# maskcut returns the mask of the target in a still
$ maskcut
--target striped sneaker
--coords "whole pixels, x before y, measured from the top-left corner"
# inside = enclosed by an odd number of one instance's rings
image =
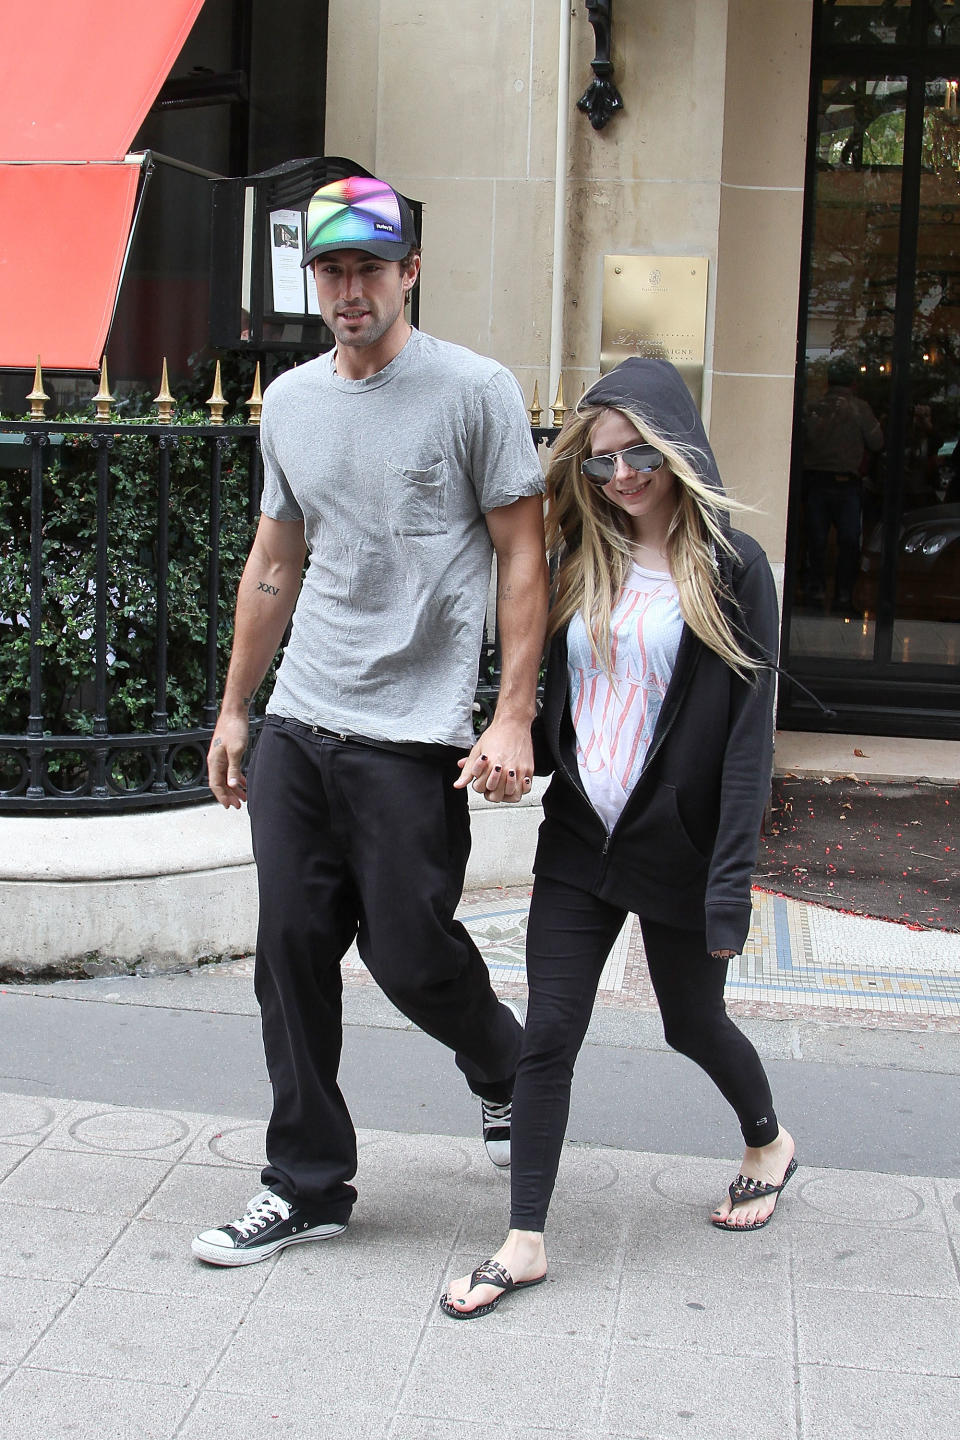
[[[481,1098],[483,1140],[488,1158],[498,1168],[508,1168],[511,1162],[510,1151],[511,1122],[512,1118],[512,1101],[497,1104]],[[523,1013],[518,1005],[512,1000],[504,1000],[500,1002],[514,1015],[521,1027],[524,1023]]]

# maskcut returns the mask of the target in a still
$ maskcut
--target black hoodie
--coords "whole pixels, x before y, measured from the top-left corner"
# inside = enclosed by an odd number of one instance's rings
[[[684,626],[675,666],[640,777],[610,835],[585,794],[578,772],[574,729],[569,710],[566,633],[556,635],[550,647],[542,715],[537,722],[538,772],[555,774],[546,794],[534,870],[538,874],[569,883],[642,917],[687,930],[706,929],[706,950],[742,950],[750,927],[750,880],[757,856],[760,827],[771,784],[773,737],[773,663],[778,644],[778,608],[771,570],[760,545],[743,533],[727,530],[735,555],[717,554],[722,605],[745,649],[763,662],[755,680],[742,680]],[[616,405],[646,418],[659,433],[699,452],[692,458],[699,476],[720,491],[722,482],[697,409],[677,369],[664,360],[630,358],[595,384],[580,404]]]

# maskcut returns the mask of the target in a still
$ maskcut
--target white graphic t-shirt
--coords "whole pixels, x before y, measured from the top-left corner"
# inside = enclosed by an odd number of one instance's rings
[[[621,591],[612,618],[613,684],[597,662],[582,615],[575,616],[568,628],[568,670],[571,713],[576,733],[578,768],[587,796],[611,832],[641,772],[675,664],[683,626],[675,585],[669,575],[633,566]]]

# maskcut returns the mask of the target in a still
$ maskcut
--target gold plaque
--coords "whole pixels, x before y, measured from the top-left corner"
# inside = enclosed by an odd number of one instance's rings
[[[679,369],[699,408],[701,403],[705,340],[708,262],[706,257],[607,255],[604,260],[602,324],[600,371],[605,373],[630,356],[668,359]]]

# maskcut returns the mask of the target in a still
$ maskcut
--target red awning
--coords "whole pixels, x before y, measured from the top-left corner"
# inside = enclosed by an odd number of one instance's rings
[[[96,4],[78,4],[76,0],[43,0],[15,25],[6,25],[0,52],[0,366],[33,369],[39,352],[44,368],[82,370],[98,367],[115,305],[140,174],[140,166],[123,158],[192,27],[204,0],[96,0]]]
[[[102,0],[78,5],[77,0],[44,0],[5,25],[0,55],[0,161],[91,161],[123,157],[194,24],[203,0]]]
[[[79,165],[0,165],[0,214],[3,218],[3,243],[0,247],[0,366],[33,368],[39,354],[45,369],[94,369],[99,366],[116,299],[121,267],[127,244],[140,171],[138,164],[119,162],[111,164]]]

